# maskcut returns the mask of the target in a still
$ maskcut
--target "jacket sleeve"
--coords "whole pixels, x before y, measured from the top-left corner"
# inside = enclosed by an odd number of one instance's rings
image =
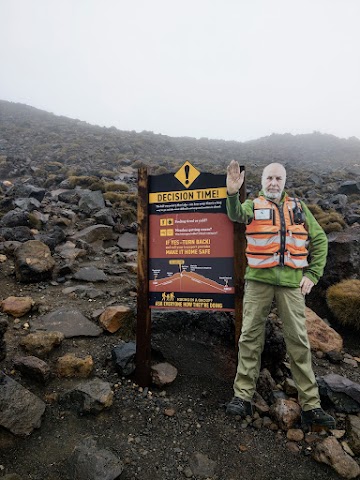
[[[302,208],[306,218],[305,223],[309,236],[309,265],[304,270],[304,275],[315,283],[316,285],[323,274],[326,263],[328,248],[328,242],[326,234],[306,205],[301,201]]]
[[[248,224],[253,217],[253,200],[247,199],[242,205],[239,199],[238,193],[233,195],[228,195],[227,197],[226,204],[228,217],[234,222],[236,222]]]

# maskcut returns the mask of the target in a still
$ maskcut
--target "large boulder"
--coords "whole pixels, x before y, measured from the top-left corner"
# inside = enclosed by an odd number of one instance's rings
[[[55,262],[51,255],[51,252],[48,246],[37,240],[30,240],[18,247],[15,252],[15,273],[18,281],[26,283],[33,283],[43,281],[51,278],[53,269],[55,265]]]
[[[88,337],[98,337],[102,332],[101,328],[97,325],[96,325],[85,317],[79,310],[65,306],[48,313],[42,317],[33,320],[32,324],[35,329],[41,330],[45,330],[48,332],[61,332],[66,338],[81,337],[79,336]]]
[[[334,351],[341,352],[343,345],[343,341],[341,336],[333,329],[329,326],[314,312],[310,308],[306,307],[306,326],[308,334],[310,345],[312,350],[326,352]]]
[[[76,411],[79,415],[88,414],[96,414],[112,406],[114,393],[112,390],[110,383],[104,381],[97,377],[92,380],[84,382],[80,384],[72,390],[67,392],[60,397],[59,403],[66,408]]]
[[[22,211],[26,211],[31,212],[34,210],[38,210],[39,209],[41,205],[39,201],[37,199],[33,198],[17,198],[19,199],[15,199],[14,203],[16,207],[20,208]]]
[[[1,302],[1,308],[3,312],[11,315],[14,317],[21,317],[27,314],[32,308],[35,303],[33,299],[27,296],[25,297],[20,297],[10,296]]]
[[[329,465],[342,477],[348,479],[356,478],[360,473],[360,468],[356,461],[349,455],[345,452],[338,441],[335,437],[328,437],[323,441],[316,444],[312,456],[317,461]]]
[[[6,375],[0,374],[0,426],[10,430],[14,435],[25,436],[31,434],[34,429],[41,427],[41,419],[45,409],[45,403],[18,383]]]
[[[5,241],[14,243],[17,242],[23,243],[30,240],[34,239],[33,233],[29,227],[25,226],[17,226],[12,228],[6,227],[0,228],[0,234]]]
[[[89,244],[105,240],[111,240],[113,236],[113,230],[111,226],[99,224],[89,226],[73,235],[72,237],[72,241],[81,240]]]
[[[18,208],[15,209],[8,212],[3,216],[1,220],[1,224],[6,227],[27,226],[29,226],[29,213]]]
[[[78,204],[80,210],[88,214],[92,213],[93,211],[97,211],[101,209],[105,208],[105,202],[101,191],[91,191],[87,191],[81,192],[81,197]]]
[[[29,355],[27,356],[15,357],[14,362],[13,360],[14,368],[17,370],[25,377],[30,378],[42,384],[46,384],[50,378],[51,372],[49,365],[44,361],[34,356]]]
[[[339,412],[350,413],[360,413],[360,384],[352,381],[347,378],[337,374],[327,374],[327,375],[317,378],[317,382],[319,386],[319,391],[322,399],[325,403],[329,404]]]
[[[346,181],[341,184],[339,189],[339,193],[342,194],[348,195],[355,194],[359,194],[360,192],[360,182],[353,181],[349,180],[351,181]]]
[[[21,339],[20,344],[27,352],[35,356],[40,357],[44,357],[48,355],[54,348],[59,346],[62,342],[64,338],[63,333],[56,331],[50,332],[41,332],[31,333],[27,335]]]
[[[360,244],[359,240],[360,236],[360,226],[353,226],[341,232],[333,232],[328,235],[329,249],[327,263],[325,268],[324,275],[319,283],[319,285],[326,289],[331,285],[337,283],[346,278],[360,278]]]
[[[126,342],[113,348],[111,353],[113,362],[116,368],[120,375],[124,375],[127,376],[132,374],[135,370],[135,362],[136,346],[135,342]]]
[[[270,414],[275,420],[282,430],[287,430],[293,428],[295,424],[299,422],[301,412],[301,408],[299,404],[292,400],[284,399],[279,399],[270,407]]]
[[[100,449],[97,445],[95,440],[90,437],[83,440],[80,444],[76,446],[70,459],[70,468],[72,472],[71,477],[75,480],[115,480],[120,476],[124,468],[122,461],[114,455],[111,451],[104,449]]]
[[[349,443],[352,450],[356,455],[360,455],[360,417],[356,415],[348,415],[346,421],[346,428],[347,434],[349,438]]]

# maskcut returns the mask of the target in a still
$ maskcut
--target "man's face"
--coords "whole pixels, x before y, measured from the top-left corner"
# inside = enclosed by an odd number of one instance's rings
[[[286,178],[286,170],[282,165],[274,163],[269,165],[264,169],[262,177],[262,188],[265,194],[265,196],[271,199],[277,200],[281,198],[284,189]]]

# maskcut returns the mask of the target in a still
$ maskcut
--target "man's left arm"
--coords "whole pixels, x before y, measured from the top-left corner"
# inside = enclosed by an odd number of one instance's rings
[[[304,294],[309,293],[313,285],[317,284],[323,274],[326,263],[328,248],[328,242],[326,234],[306,205],[302,201],[301,203],[305,217],[305,225],[309,235],[309,252],[310,256],[309,260],[309,264],[304,270],[304,275],[301,286]],[[308,279],[311,282],[307,282]]]

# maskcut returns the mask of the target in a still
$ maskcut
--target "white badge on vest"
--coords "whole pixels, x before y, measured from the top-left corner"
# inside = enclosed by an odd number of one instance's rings
[[[254,216],[255,220],[270,220],[272,217],[272,209],[257,209],[255,210],[254,211]]]

